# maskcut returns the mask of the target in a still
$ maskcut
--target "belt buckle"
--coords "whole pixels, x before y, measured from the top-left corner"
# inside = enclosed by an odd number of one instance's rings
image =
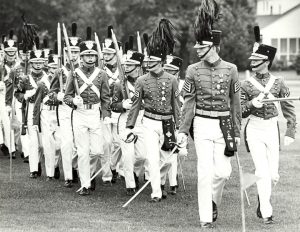
[[[87,109],[92,109],[92,104],[88,104],[87,107]]]
[[[218,117],[218,112],[216,111],[210,111],[210,116],[213,117]]]

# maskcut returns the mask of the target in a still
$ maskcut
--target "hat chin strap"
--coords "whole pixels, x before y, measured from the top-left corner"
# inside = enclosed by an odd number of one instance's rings
[[[128,72],[125,71],[126,76],[127,75],[131,73],[136,70],[138,66],[134,66],[136,67]]]
[[[208,53],[211,49],[213,47],[211,46],[210,45],[208,51],[204,53],[200,58],[199,56],[200,60],[204,58]]]
[[[115,53],[113,57],[112,55],[112,58],[108,60],[105,60],[106,63],[111,62],[109,61],[113,61],[112,60],[115,56],[116,55]]]
[[[266,62],[268,60],[264,60],[264,61],[256,65],[250,65],[251,68],[257,68]]]
[[[151,69],[152,69],[158,65],[159,63],[159,62],[156,64],[151,66],[147,65],[149,66],[146,68]]]

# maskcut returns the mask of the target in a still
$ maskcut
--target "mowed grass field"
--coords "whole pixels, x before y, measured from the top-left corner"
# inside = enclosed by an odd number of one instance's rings
[[[29,168],[20,157],[13,161],[13,180],[9,181],[9,159],[0,155],[0,232],[13,231],[110,231],[120,232],[125,231],[206,231],[200,229],[199,224],[197,196],[197,185],[196,156],[193,144],[191,144],[188,157],[182,161],[187,191],[183,192],[181,177],[179,182],[180,186],[177,196],[170,196],[158,204],[152,204],[148,202],[152,190],[148,187],[125,209],[121,207],[129,198],[125,194],[124,182],[120,181],[111,187],[100,186],[101,178],[97,177],[98,184],[95,191],[89,196],[81,197],[74,191],[79,188],[79,183],[69,190],[63,187],[63,178],[47,183],[44,170],[41,178],[33,180],[29,178]],[[280,158],[280,181],[273,191],[272,202],[274,210],[274,218],[277,224],[266,226],[256,216],[257,198],[255,185],[247,190],[251,204],[249,207],[245,201],[246,225],[247,231],[300,231],[300,145],[300,138],[299,133],[294,144],[288,147],[282,147]],[[226,231],[230,232],[241,231],[241,217],[239,183],[236,161],[235,156],[232,160],[233,172],[225,187],[222,204],[219,208],[219,216],[214,231]],[[284,73],[292,96],[300,96],[300,76],[296,76],[294,72]],[[254,166],[250,154],[245,151],[244,143],[239,148],[240,161],[245,171],[254,173]],[[282,139],[285,131],[286,125],[285,119],[280,115],[280,123]],[[298,123],[300,123],[300,101],[295,102]],[[298,124],[298,133],[300,128]]]

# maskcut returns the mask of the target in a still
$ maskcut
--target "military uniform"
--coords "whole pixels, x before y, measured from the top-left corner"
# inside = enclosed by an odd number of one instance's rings
[[[122,167],[121,156],[120,138],[117,130],[120,113],[112,111],[111,116],[110,124],[104,125],[103,127],[106,135],[104,139],[105,143],[104,147],[105,151],[105,156],[109,156],[110,167],[113,173],[113,181],[114,183],[116,179],[117,169],[118,164],[119,166],[119,174],[123,175],[122,171]],[[107,74],[109,78],[109,83],[110,94],[111,100],[114,93],[114,89],[115,85],[119,82],[119,72],[116,61],[114,64],[105,64],[104,70]],[[114,54],[114,58],[116,55],[116,50],[113,42],[111,38],[111,31],[109,26],[108,28],[108,34],[104,44],[103,53]],[[112,176],[106,175],[102,176],[103,181],[112,181]],[[122,43],[118,42],[119,49]],[[107,136],[108,133],[111,136]]]
[[[179,104],[179,98],[178,83],[175,77],[161,70],[158,74],[150,72],[138,78],[135,85],[135,99],[130,110],[126,124],[127,128],[134,128],[142,105],[142,101],[144,101],[144,106],[145,110],[143,120],[146,152],[149,163],[149,171],[152,188],[151,198],[161,198],[162,196],[161,185],[165,185],[167,171],[169,170],[170,165],[170,160],[168,160],[170,151],[160,150],[166,138],[163,132],[163,120],[174,120],[177,129],[179,126],[180,111]],[[162,169],[160,169],[160,162],[166,162]]]
[[[258,216],[272,220],[272,207],[270,201],[271,196],[272,180],[275,185],[279,179],[278,166],[279,168],[279,147],[280,143],[278,125],[279,104],[283,114],[287,121],[287,128],[285,136],[289,137],[294,139],[296,130],[296,119],[295,110],[293,104],[288,101],[274,102],[263,104],[262,108],[256,108],[253,102],[257,98],[261,100],[265,98],[271,99],[288,97],[290,94],[289,89],[282,77],[276,77],[268,72],[264,74],[257,73],[242,82],[241,91],[242,117],[248,119],[245,129],[246,144],[250,150],[253,161],[256,169],[255,174],[260,178],[257,182],[257,187],[260,205],[258,208]],[[249,59],[262,59],[257,56],[265,55],[268,60],[272,61],[276,53],[276,49],[267,45],[261,44],[256,52],[255,51]]]
[[[198,173],[198,197],[199,213],[201,226],[211,226],[213,219],[213,204],[219,205],[221,203],[222,193],[226,181],[229,177],[232,169],[229,156],[232,156],[233,151],[236,150],[234,138],[240,138],[240,132],[241,113],[240,104],[240,83],[238,79],[237,67],[235,65],[216,57],[217,60],[212,64],[204,60],[187,67],[185,82],[183,89],[184,104],[182,108],[182,123],[178,132],[188,134],[193,119],[194,139],[198,161],[197,167]],[[209,51],[212,47],[220,45],[220,38],[221,32],[212,30],[210,37],[198,38],[195,48],[209,47]],[[230,154],[225,153],[225,148],[231,150]],[[229,129],[223,130],[226,125]]]
[[[38,82],[35,97],[35,101],[33,113],[33,125],[40,127],[41,131],[42,147],[43,145],[44,151],[46,174],[49,180],[54,177],[55,159],[56,149],[56,145],[58,142],[59,138],[57,135],[58,125],[56,113],[56,109],[59,102],[53,98],[53,93],[50,92],[51,88],[53,91],[53,87],[51,85],[51,81],[53,81],[53,77],[49,76],[45,76]]]
[[[39,155],[39,148],[40,142],[39,133],[36,127],[33,123],[33,119],[34,115],[33,114],[34,106],[36,95],[36,91],[38,87],[37,83],[42,79],[47,77],[46,73],[42,72],[38,73],[38,74],[31,71],[31,73],[21,78],[18,89],[15,94],[16,97],[21,103],[24,99],[24,95],[27,95],[28,109],[27,119],[28,121],[27,123],[28,127],[27,131],[28,143],[26,138],[23,144],[22,141],[24,156],[29,156],[29,160],[30,172],[34,173],[38,171]]]
[[[125,181],[128,195],[132,195],[132,194],[138,186],[138,179],[144,168],[145,159],[146,159],[143,128],[142,121],[144,110],[142,106],[139,112],[135,126],[133,132],[136,137],[135,140],[130,142],[126,141],[126,122],[128,117],[129,111],[123,108],[123,101],[126,100],[123,94],[125,90],[124,85],[126,85],[129,92],[128,98],[134,101],[134,95],[135,91],[134,84],[137,79],[128,76],[124,83],[117,82],[115,86],[112,101],[111,108],[113,112],[121,113],[118,122],[118,133],[122,139],[121,140],[122,159]],[[128,55],[124,65],[128,64],[141,65],[144,57],[144,55],[135,51],[131,56]]]
[[[103,118],[110,117],[110,112],[109,107],[110,103],[108,81],[107,75],[104,71],[94,67],[89,68],[84,66],[81,67],[76,69],[73,77],[70,81],[66,88],[64,100],[66,104],[73,108],[73,126],[75,142],[77,148],[78,158],[78,166],[81,185],[87,190],[90,186],[90,181],[91,174],[96,170],[91,170],[93,167],[89,164],[95,162],[94,160],[98,160],[99,155],[103,155],[102,132],[102,125],[100,121],[100,109]],[[94,41],[89,40],[81,43],[80,46],[81,55],[88,54],[97,55],[96,45]],[[75,90],[74,81],[77,81],[79,86],[80,96],[83,100],[83,107],[77,107],[73,103],[73,99],[75,95]],[[108,171],[109,167],[106,166],[104,171]],[[102,165],[104,165],[103,159],[101,161]]]

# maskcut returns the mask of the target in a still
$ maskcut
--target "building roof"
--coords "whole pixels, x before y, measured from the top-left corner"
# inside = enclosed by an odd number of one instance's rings
[[[258,24],[261,28],[263,28],[267,26],[280,18],[281,18],[295,10],[300,7],[300,3],[298,4],[289,10],[284,13],[285,14],[275,15],[260,15],[256,17],[256,20]]]

